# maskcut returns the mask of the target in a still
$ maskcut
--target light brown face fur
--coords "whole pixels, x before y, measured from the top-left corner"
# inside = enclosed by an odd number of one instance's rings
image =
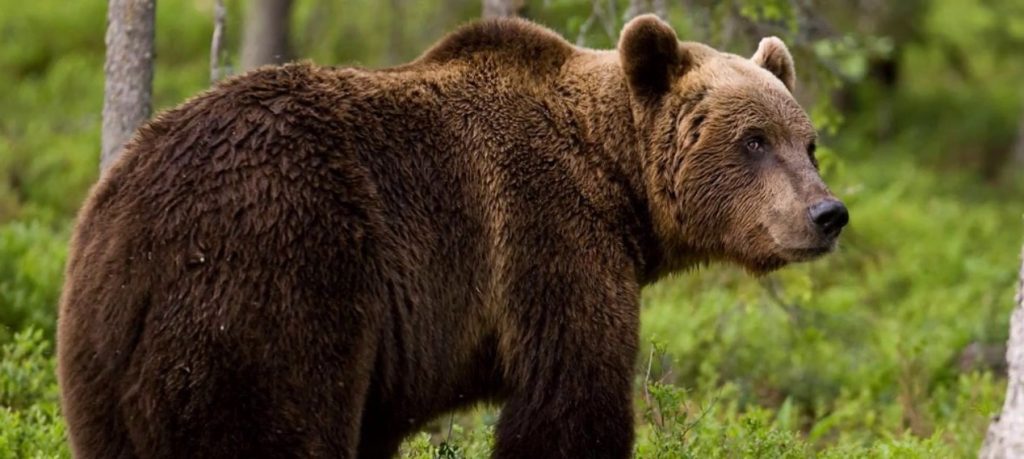
[[[776,38],[764,39],[751,59],[720,52],[699,43],[679,43],[672,29],[652,15],[636,19],[626,26],[619,49],[643,135],[645,175],[656,229],[676,267],[717,259],[734,261],[759,274],[792,262],[810,260],[834,249],[840,230],[847,220],[846,211],[821,180],[813,154],[816,135],[810,120],[791,94],[795,78],[792,59],[784,44]],[[831,211],[822,217],[821,208]]]

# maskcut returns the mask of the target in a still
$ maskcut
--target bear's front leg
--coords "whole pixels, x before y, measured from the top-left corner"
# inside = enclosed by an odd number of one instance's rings
[[[554,263],[522,277],[511,288],[510,303],[499,351],[505,363],[508,394],[498,425],[494,457],[502,459],[523,458],[631,458],[633,435],[632,385],[638,338],[638,287],[625,270],[616,272],[565,272]]]

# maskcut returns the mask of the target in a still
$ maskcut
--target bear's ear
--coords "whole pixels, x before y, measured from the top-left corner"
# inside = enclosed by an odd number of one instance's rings
[[[654,14],[644,14],[636,17],[624,26],[618,45],[621,63],[631,92],[640,98],[649,100],[656,99],[668,91],[672,82],[682,74],[689,60],[681,51],[675,31]]]
[[[794,89],[796,80],[795,69],[792,57],[788,49],[782,40],[776,37],[768,37],[761,40],[757,50],[751,59],[756,64],[764,68],[773,74],[784,83],[785,87],[792,93]]]

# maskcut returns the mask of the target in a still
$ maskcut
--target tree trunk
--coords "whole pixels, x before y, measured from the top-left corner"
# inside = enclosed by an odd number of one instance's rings
[[[653,13],[657,15],[663,19],[667,19],[667,5],[666,0],[630,0],[627,9],[624,13],[624,20],[627,21],[642,14]]]
[[[225,31],[226,11],[224,0],[216,0],[214,7],[214,29],[211,40],[210,65],[210,76],[211,84],[215,83],[224,76],[225,72],[221,61],[223,53],[224,44],[223,40]]]
[[[633,18],[647,12],[648,8],[647,1],[643,0],[630,0],[627,8],[624,14],[623,20],[628,21]]]
[[[668,7],[667,0],[630,0],[628,7],[624,14],[624,20],[627,21],[641,14],[651,13],[655,14],[664,20],[668,20]]]
[[[1013,159],[1017,166],[1024,165],[1024,112],[1022,112],[1020,119],[1016,140],[1012,151]]]
[[[100,168],[104,170],[113,163],[125,143],[139,126],[149,118],[151,102],[153,72],[155,17],[155,0],[109,0],[108,7],[106,40],[105,78]]]
[[[404,15],[403,0],[389,0],[391,12],[390,13],[390,24],[388,54],[388,60],[390,65],[395,65],[403,60],[404,42],[404,30],[405,26]]]
[[[652,12],[664,20],[668,21],[668,7],[667,0],[652,0]]]
[[[269,64],[280,64],[286,62],[290,59],[289,33],[290,27],[290,13],[293,2],[289,0],[252,0],[249,4],[244,28],[242,54],[242,68],[246,70]]]
[[[509,17],[518,16],[524,5],[524,0],[483,0],[483,18],[504,17]]]
[[[1002,411],[993,421],[990,426],[979,456],[983,459],[997,459],[1024,458],[1024,262],[1023,260],[1019,277],[1015,308],[1011,316],[1010,335],[1006,355],[1008,363],[1008,378],[1006,395]],[[1024,252],[1021,259],[1024,260]]]

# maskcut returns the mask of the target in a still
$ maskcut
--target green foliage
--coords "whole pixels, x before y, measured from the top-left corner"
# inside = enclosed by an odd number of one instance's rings
[[[27,329],[15,335],[11,342],[0,347],[0,459],[19,458],[71,457],[66,445],[66,436],[63,421],[60,416],[58,388],[54,372],[55,366],[48,339],[38,330]]]
[[[797,93],[824,137],[818,152],[823,174],[851,209],[852,221],[837,255],[755,280],[734,268],[714,266],[666,279],[643,293],[642,340],[653,343],[638,361],[636,456],[645,458],[728,457],[918,458],[975,456],[990,415],[999,409],[1005,382],[989,365],[968,372],[957,365],[962,351],[973,343],[992,345],[1005,341],[1024,212],[1022,174],[1005,166],[1024,106],[1023,80],[1024,10],[1020,1],[906,0],[866,12],[855,2],[794,2],[782,0],[689,1],[669,2],[668,18],[682,36],[749,57],[762,35],[780,35],[794,53],[801,78]],[[53,368],[52,338],[72,218],[97,175],[103,82],[104,2],[0,0],[0,84],[8,89],[0,99],[0,271],[0,457],[68,457]],[[384,10],[376,0],[299,0],[291,22],[296,53],[322,63],[377,67],[412,59],[437,37],[480,12],[479,0],[401,0],[401,12]],[[158,109],[173,106],[206,87],[212,1],[159,0],[154,102]],[[530,0],[525,13],[575,41],[597,49],[614,47],[627,5],[625,0]],[[480,458],[492,448],[496,410],[483,408],[437,421],[402,446],[402,458]],[[239,49],[243,1],[228,0],[227,49]],[[892,78],[879,77],[888,64],[896,70]]]
[[[473,414],[462,415],[460,423],[454,423],[454,417],[447,419],[445,430],[432,433],[422,432],[404,442],[399,453],[400,459],[471,459],[487,457],[493,448],[493,424],[494,414],[485,409]],[[464,427],[463,423],[471,427]]]
[[[56,231],[36,220],[12,222],[0,225],[0,298],[0,342],[4,342],[11,330],[19,330],[30,326],[44,330],[51,336],[55,327],[56,307],[62,281],[67,244],[67,231]]]

